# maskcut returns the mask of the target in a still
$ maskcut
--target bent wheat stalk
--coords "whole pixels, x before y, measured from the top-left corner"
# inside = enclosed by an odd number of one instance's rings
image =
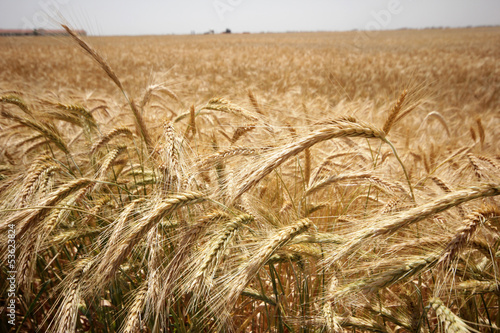
[[[117,86],[120,90],[124,96],[132,111],[136,121],[136,126],[139,132],[143,138],[145,143],[149,150],[152,150],[152,141],[148,130],[144,122],[144,120],[138,108],[132,99],[128,95],[125,90],[121,82],[118,78],[116,74],[109,65],[99,53],[88,44],[84,41],[72,30],[66,25],[61,25],[75,41],[97,62],[110,78]]]
[[[287,145],[282,148],[274,155],[269,158],[263,165],[263,166],[244,175],[242,179],[246,180],[237,191],[234,197],[234,201],[242,195],[259,182],[276,168],[290,158],[320,142],[335,138],[350,137],[378,138],[386,142],[385,133],[381,130],[372,127],[366,124],[350,121],[341,120],[334,125],[322,129],[312,133],[296,142]]]

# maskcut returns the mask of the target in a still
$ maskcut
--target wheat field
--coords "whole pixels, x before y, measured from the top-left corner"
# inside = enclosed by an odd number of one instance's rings
[[[364,32],[115,37],[78,37],[68,27],[68,37],[0,37],[0,294],[0,330],[6,332],[494,332],[500,330],[500,144],[500,27]]]

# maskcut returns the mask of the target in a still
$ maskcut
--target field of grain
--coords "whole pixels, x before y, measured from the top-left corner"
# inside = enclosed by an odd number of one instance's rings
[[[370,32],[114,37],[0,37],[0,331],[18,332],[490,332],[500,330],[500,144],[500,28]]]

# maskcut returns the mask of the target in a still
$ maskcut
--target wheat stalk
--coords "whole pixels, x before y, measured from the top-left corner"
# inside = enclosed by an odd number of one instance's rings
[[[451,137],[451,133],[447,122],[443,116],[438,112],[437,111],[433,111],[429,113],[428,113],[422,122],[422,124],[419,128],[420,131],[420,129],[428,120],[433,118],[438,120],[439,122],[444,128],[446,132],[448,137]]]

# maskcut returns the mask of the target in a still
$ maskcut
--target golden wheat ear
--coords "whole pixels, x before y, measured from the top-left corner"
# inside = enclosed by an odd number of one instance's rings
[[[446,268],[462,249],[468,245],[478,228],[486,223],[489,219],[498,218],[500,215],[500,209],[494,206],[490,206],[479,209],[468,215],[464,220],[462,228],[450,239],[446,248],[443,252],[442,256],[439,261],[439,263],[444,265]]]
[[[114,235],[112,243],[110,240],[103,254],[100,262],[89,286],[89,291],[93,291],[97,287],[103,283],[111,280],[123,262],[132,251],[136,245],[143,241],[144,236],[165,217],[168,217],[177,210],[185,206],[203,202],[207,200],[206,196],[200,193],[193,192],[187,193],[178,193],[157,203],[146,213],[145,213],[133,223],[126,227],[120,235],[119,229]],[[128,216],[123,219],[127,220]]]
[[[87,258],[79,260],[72,272],[68,276],[65,283],[65,288],[61,296],[62,302],[49,325],[50,331],[57,332],[75,332],[77,323],[79,318],[79,313],[78,309],[82,300],[82,285],[81,283],[84,277],[93,266],[94,262]]]
[[[479,333],[480,332],[470,327],[459,317],[454,313],[438,298],[432,298],[430,301],[430,305],[435,312],[444,329],[444,332],[455,333],[466,333],[475,332]]]
[[[391,129],[395,122],[401,110],[406,97],[409,91],[405,90],[404,90],[398,99],[396,103],[390,111],[387,119],[385,123],[384,122],[383,130],[386,134],[387,135]]]

